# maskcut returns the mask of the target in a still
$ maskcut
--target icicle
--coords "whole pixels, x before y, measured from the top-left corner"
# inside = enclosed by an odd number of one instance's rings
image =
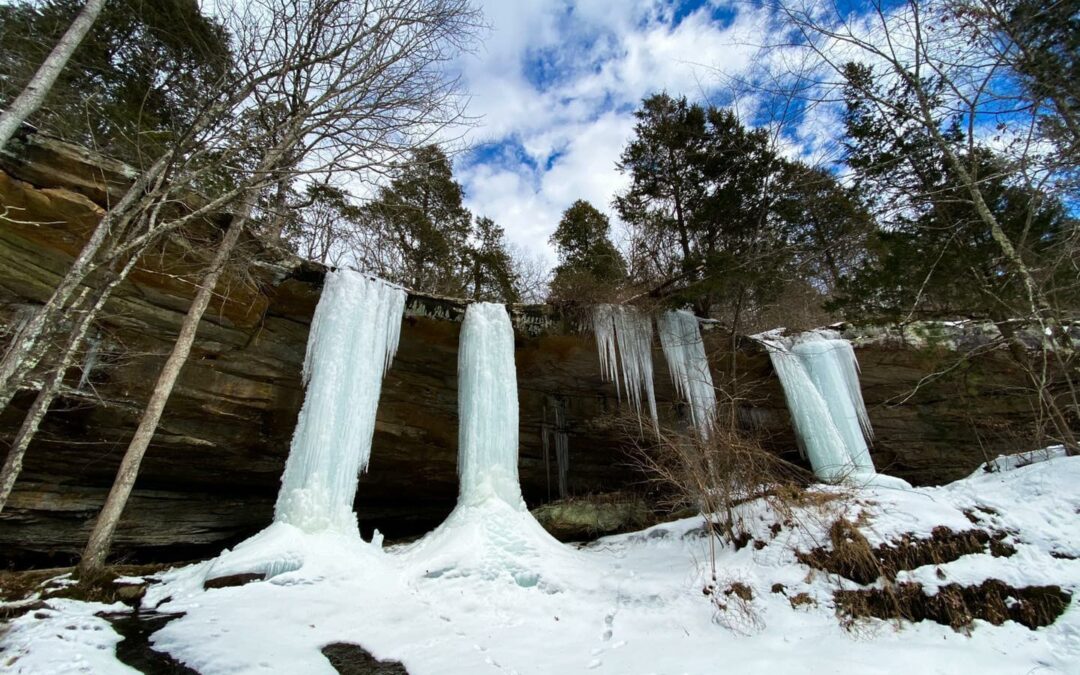
[[[826,337],[816,333],[805,333],[799,337],[792,349],[802,363],[814,384],[825,400],[833,421],[844,440],[854,466],[861,471],[873,473],[874,467],[867,447],[865,433],[869,436],[870,425],[859,385],[855,356],[850,344],[845,340]]]
[[[303,370],[306,393],[290,449],[275,510],[275,521],[289,523],[307,532],[331,529],[343,532],[357,532],[357,522],[352,506],[356,493],[359,473],[367,469],[382,379],[396,352],[406,297],[404,290],[351,271],[329,272],[312,321]]]
[[[84,391],[95,368],[99,358],[101,343],[100,333],[96,332],[86,339],[88,346],[82,366],[82,372],[76,389],[79,391]]]
[[[693,424],[703,438],[708,438],[715,420],[716,410],[715,391],[697,319],[691,312],[683,310],[664,312],[657,320],[661,344],[677,393],[686,399],[690,409]]]
[[[648,404],[648,411],[654,426],[658,429],[658,423],[653,382],[652,347],[652,324],[650,319],[633,308],[621,305],[597,305],[593,311],[593,327],[597,342],[601,365],[601,371],[605,379],[614,381],[619,395],[619,373],[628,401],[640,416],[644,404]]]
[[[558,476],[558,486],[560,498],[566,498],[568,494],[568,470],[569,466],[568,443],[568,436],[566,432],[565,412],[562,402],[559,401],[554,410],[555,423],[554,428],[555,451]]]
[[[460,334],[458,370],[459,424],[459,448],[458,471],[460,482],[459,504],[477,504],[495,496],[519,510],[525,509],[518,480],[518,406],[516,374],[514,356],[514,334],[509,315],[503,305],[494,303],[477,303],[468,305]]]
[[[850,344],[844,340],[816,333],[806,333],[793,340],[790,347],[778,338],[759,337],[760,341],[768,347],[770,358],[781,381],[796,432],[816,474],[824,480],[836,481],[854,474],[874,474],[874,468],[863,433],[869,436],[870,426],[858,382],[857,362]]]
[[[616,352],[616,342],[614,316],[615,306],[608,304],[603,304],[593,307],[593,329],[598,349],[602,376],[605,380],[615,382],[617,396],[621,401],[621,395]]]
[[[567,480],[569,463],[568,444],[568,435],[566,429],[565,402],[562,398],[549,397],[543,408],[543,421],[541,427],[541,438],[544,464],[547,472],[547,486],[548,498],[551,499],[551,477],[550,464],[551,448],[554,446],[557,476],[557,488],[559,498],[565,498],[568,494]],[[553,420],[549,422],[549,406]]]

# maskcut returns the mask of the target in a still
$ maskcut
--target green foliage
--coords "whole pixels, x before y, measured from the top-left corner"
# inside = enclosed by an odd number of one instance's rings
[[[341,214],[369,231],[359,235],[379,249],[370,254],[385,261],[376,272],[413,290],[488,301],[517,302],[520,295],[512,257],[508,251],[503,228],[487,217],[475,218],[463,205],[463,190],[454,178],[450,160],[438,146],[431,145],[415,150],[407,161],[398,166],[390,184],[380,190],[376,199],[360,209],[359,216],[347,210]]]
[[[30,120],[33,124],[70,141],[97,148],[108,154],[137,164],[144,154],[154,155],[194,116],[206,93],[231,66],[227,32],[213,20],[201,13],[197,0],[110,0],[52,89],[43,107]],[[81,0],[45,0],[39,3],[19,3],[0,7],[0,101],[10,101],[16,96],[58,40],[82,5]]]
[[[873,234],[868,244],[869,262],[842,279],[841,292],[830,305],[852,318],[893,319],[923,315],[973,315],[994,318],[1009,318],[1026,315],[1027,296],[1013,266],[1004,258],[987,225],[975,209],[970,192],[945,157],[941,144],[924,128],[909,129],[903,124],[902,111],[917,104],[914,93],[903,82],[884,86],[869,67],[848,65],[846,96],[847,159],[860,190],[876,196],[876,207],[882,228]],[[984,200],[1026,263],[1048,286],[1065,290],[1057,299],[1068,302],[1076,284],[1054,276],[1068,273],[1068,267],[1053,264],[1077,223],[1058,200],[1012,179],[1007,161],[985,147],[970,147],[957,119],[943,113],[938,121],[942,137],[976,177]],[[868,102],[885,96],[897,107],[888,112]]]
[[[398,167],[392,181],[368,207],[368,212],[389,243],[395,247],[401,257],[396,280],[414,290],[458,296],[464,295],[468,265],[466,248],[471,229],[472,216],[462,203],[463,194],[461,186],[454,180],[450,160],[438,146],[427,146],[414,150],[409,160]]]
[[[556,247],[560,262],[555,273],[573,271],[586,272],[599,280],[608,281],[618,281],[626,277],[625,261],[610,239],[610,223],[608,217],[585,200],[576,200],[564,213],[549,242]]]
[[[551,284],[552,299],[563,301],[588,302],[593,301],[610,301],[612,293],[626,280],[626,265],[622,255],[610,240],[610,223],[608,217],[585,200],[576,200],[564,213],[549,242],[555,246],[560,263],[556,266]]]
[[[632,250],[634,271],[642,280],[663,284],[681,280],[681,290],[672,297],[674,304],[692,303],[700,314],[721,314],[737,322],[744,311],[760,311],[781,295],[796,279],[809,276],[822,291],[833,288],[844,271],[854,265],[860,256],[859,243],[873,223],[856,194],[840,185],[830,173],[779,157],[767,130],[747,128],[731,110],[690,104],[660,93],[644,100],[633,138],[622,153],[620,169],[631,176],[631,188],[616,198],[616,208],[635,234]]]
[[[476,300],[512,303],[519,301],[519,293],[511,257],[506,247],[504,230],[488,217],[481,217],[476,219],[473,233],[475,241],[468,249],[472,274],[471,297]]]

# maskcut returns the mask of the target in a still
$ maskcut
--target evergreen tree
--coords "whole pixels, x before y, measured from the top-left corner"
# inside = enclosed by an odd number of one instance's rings
[[[884,114],[861,94],[869,87],[877,87],[870,67],[851,64],[846,71],[849,82],[846,92],[847,163],[853,170],[858,188],[874,196],[882,229],[874,233],[870,247],[873,254],[870,263],[844,282],[843,292],[832,305],[854,317],[894,319],[922,315],[972,315],[1002,320],[1025,315],[1028,299],[1026,290],[972,201],[968,187],[945,156],[940,142],[926,129],[905,129],[899,116]],[[1071,267],[1054,264],[1056,257],[1068,253],[1067,240],[1079,225],[1059,200],[1010,179],[1007,161],[986,147],[971,146],[956,119],[944,113],[940,114],[940,135],[977,175],[983,199],[1019,254],[1054,296],[1059,306],[1076,306],[1076,283],[1055,276],[1068,275]],[[888,94],[900,109],[917,104],[914,93],[902,83],[891,84]]]
[[[480,217],[475,220],[473,235],[474,243],[469,247],[468,252],[471,264],[471,297],[476,300],[514,303],[520,300],[516,275],[514,271],[512,258],[507,249],[504,230],[488,217]]]
[[[196,113],[194,106],[206,98],[196,93],[213,88],[231,64],[227,33],[219,24],[202,13],[196,0],[110,0],[59,76],[41,108],[27,121],[70,141],[100,149],[105,153],[135,163],[146,155],[155,156]],[[40,3],[17,3],[0,7],[0,72],[0,99],[6,106],[19,92],[82,7],[82,0],[45,0]]]
[[[458,296],[464,295],[468,284],[469,259],[467,245],[471,230],[472,214],[462,205],[463,193],[461,186],[454,180],[449,159],[441,149],[433,145],[415,150],[408,161],[398,167],[394,179],[367,208],[372,223],[382,234],[382,238],[396,249],[399,261],[391,275],[396,281],[414,290]]]
[[[624,281],[626,276],[626,265],[622,255],[610,240],[610,223],[608,217],[585,200],[576,200],[564,213],[549,241],[555,246],[560,263],[555,269],[551,287],[553,298],[569,300],[579,300],[597,290],[609,289]]]

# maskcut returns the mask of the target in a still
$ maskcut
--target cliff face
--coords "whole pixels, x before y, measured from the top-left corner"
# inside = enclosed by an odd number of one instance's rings
[[[139,559],[184,557],[210,553],[267,525],[302,397],[300,374],[308,328],[326,270],[250,240],[222,284],[148,453],[117,539],[117,552]],[[204,255],[171,238],[149,254],[108,304],[85,359],[84,374],[75,370],[27,456],[26,466],[9,505],[0,516],[0,561],[19,564],[63,561],[80,550],[189,302]],[[985,331],[945,326],[919,333],[847,331],[856,342],[865,395],[877,436],[873,452],[877,466],[917,483],[945,481],[966,474],[987,456],[1032,445],[1018,430],[1029,428],[1032,416],[1026,397],[1007,395],[1025,382],[1004,349],[985,349],[991,338]],[[459,301],[410,295],[398,353],[383,386],[370,469],[361,480],[356,507],[364,529],[378,527],[390,536],[416,534],[437,523],[452,507],[456,496],[457,406],[457,340],[464,307]],[[557,496],[554,455],[546,462],[542,435],[559,407],[564,411],[570,450],[569,488],[575,494],[616,490],[641,481],[611,420],[618,407],[613,385],[602,381],[593,337],[545,307],[514,308],[521,422],[520,473],[530,507]],[[0,338],[6,339],[28,307],[45,300],[107,204],[130,178],[130,170],[48,139],[32,138],[29,144],[0,159],[0,200],[9,214],[0,223]],[[742,417],[768,434],[773,447],[794,457],[794,443],[781,391],[764,352],[745,339],[739,343],[735,369],[741,382],[753,383]],[[659,345],[654,352],[658,403],[667,420],[680,417]],[[730,378],[731,355],[726,335],[705,331],[718,381]],[[28,389],[0,417],[0,443],[7,444],[34,394]],[[958,367],[959,353],[981,344],[982,353]],[[203,235],[213,237],[213,223],[206,223]]]

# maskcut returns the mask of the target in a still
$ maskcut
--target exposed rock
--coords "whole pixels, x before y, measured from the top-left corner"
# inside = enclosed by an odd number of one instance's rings
[[[631,494],[588,496],[548,503],[532,510],[532,514],[545,529],[560,541],[580,541],[594,539],[598,537],[641,529],[653,523],[655,519],[653,512],[641,497]]]
[[[408,671],[399,661],[381,661],[376,659],[368,652],[358,645],[350,643],[332,643],[321,650],[332,666],[342,675],[408,675]]]
[[[239,263],[224,276],[145,459],[133,496],[116,535],[115,553],[132,560],[186,559],[215,553],[267,525],[303,394],[299,376],[310,322],[326,269],[250,238],[242,242]],[[100,345],[96,362],[81,391],[76,367],[30,450],[14,495],[0,517],[0,561],[10,564],[66,564],[80,551],[190,301],[194,283],[208,255],[172,238],[156,246],[108,303],[96,327]],[[904,332],[846,330],[854,338],[863,373],[863,389],[877,437],[872,452],[878,467],[916,483],[940,482],[962,476],[992,455],[1032,447],[1031,410],[1023,379],[1007,351],[987,344],[963,361],[957,349],[970,350],[969,329],[945,325],[945,337],[913,345]],[[457,345],[463,301],[411,294],[396,357],[383,385],[369,472],[361,478],[356,507],[365,533],[377,527],[391,538],[419,533],[438,523],[452,508],[457,494]],[[593,338],[549,306],[513,306],[520,407],[520,473],[526,502],[535,507],[556,494],[554,457],[546,461],[540,434],[545,417],[556,404],[564,410],[570,451],[569,490],[571,496],[619,490],[641,482],[612,423],[619,406],[613,385],[602,381]],[[0,201],[10,213],[0,224],[0,342],[31,306],[46,300],[106,205],[133,175],[129,169],[54,140],[33,136],[17,155],[0,155]],[[796,460],[795,444],[781,391],[766,354],[756,343],[742,339],[733,358],[730,338],[713,329],[704,333],[718,382],[730,381],[733,367],[740,383],[750,384],[740,411],[745,424],[766,434],[770,446]],[[654,351],[656,396],[664,419],[676,423],[685,415],[674,395],[658,343]],[[35,393],[28,389],[0,415],[0,443],[9,441]],[[212,220],[198,225],[201,237],[212,238],[218,225]]]
[[[203,586],[204,589],[214,589],[235,587],[245,585],[252,582],[262,580],[265,576],[255,573],[241,573],[218,577],[204,581]]]

